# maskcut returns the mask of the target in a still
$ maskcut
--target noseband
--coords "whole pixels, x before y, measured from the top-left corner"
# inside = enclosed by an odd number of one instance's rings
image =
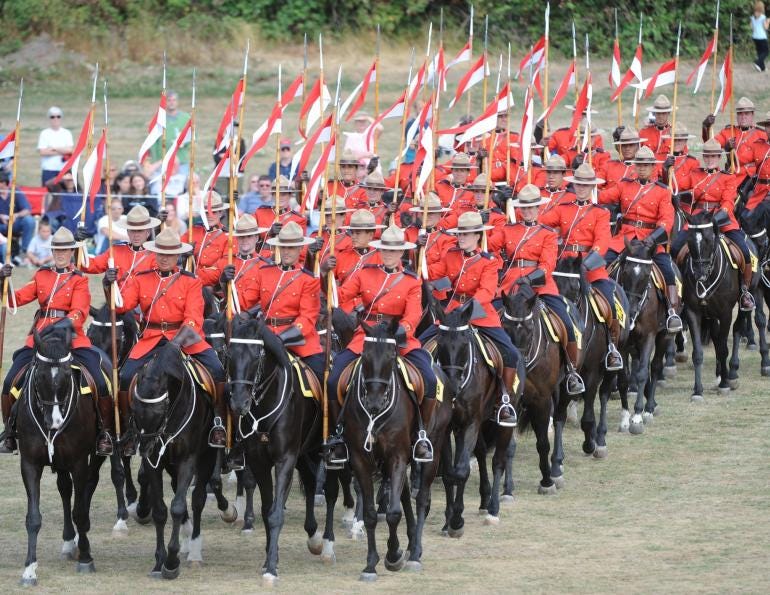
[[[42,393],[36,386],[36,372],[39,364],[33,363],[30,369],[26,387],[27,401],[29,412],[38,430],[46,443],[49,460],[52,464],[55,439],[64,431],[71,421],[76,402],[75,394],[76,390],[74,379],[70,372],[69,379],[69,392],[63,404],[56,400],[48,401],[41,397]],[[33,402],[41,410],[47,407],[64,407],[64,413],[61,423],[51,436],[51,429],[44,429],[33,408]],[[61,358],[50,358],[36,352],[35,355],[36,359],[53,368],[57,368],[73,360],[71,352]],[[33,386],[35,390],[33,395]]]
[[[374,432],[375,424],[379,421],[392,410],[396,402],[395,395],[396,378],[395,365],[391,370],[391,374],[389,379],[384,379],[380,377],[368,378],[364,379],[363,366],[359,366],[357,382],[357,399],[362,411],[366,414],[368,421],[363,447],[366,452],[371,452],[374,444]],[[367,384],[381,384],[386,386],[385,393],[386,405],[380,412],[373,416],[364,404],[361,397],[367,395]],[[396,339],[385,337],[368,337],[364,337],[364,342],[379,344],[397,345]]]
[[[637,299],[638,303],[637,307],[630,313],[629,320],[629,331],[634,329],[636,320],[641,313],[648,298],[651,282],[651,268],[647,275],[647,281],[642,292],[634,292],[624,287],[623,289],[628,297]],[[644,259],[626,255],[624,258],[625,262],[629,262],[652,267],[653,259]]]
[[[441,324],[439,324],[439,331],[462,333],[467,335],[467,340],[469,351],[469,356],[464,364],[461,366],[449,364],[440,364],[444,370],[453,370],[460,371],[463,375],[463,379],[458,389],[458,394],[464,390],[469,382],[472,374],[472,366],[476,361],[476,355],[474,347],[473,332],[474,332],[468,324],[457,327],[451,327]]]
[[[694,278],[696,274],[693,264],[698,264],[703,270],[702,279],[695,279],[695,289],[697,298],[701,300],[707,299],[720,283],[723,276],[725,265],[725,257],[720,242],[719,235],[715,233],[714,249],[708,258],[694,258],[691,251],[689,258],[689,268]],[[702,223],[704,224],[689,225],[690,229],[704,229],[713,227],[711,223]],[[709,279],[713,280],[707,284]]]

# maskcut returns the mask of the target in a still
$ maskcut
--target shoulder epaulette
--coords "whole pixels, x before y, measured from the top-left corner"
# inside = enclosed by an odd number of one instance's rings
[[[406,275],[413,278],[418,278],[418,276],[416,272],[410,269],[406,269],[405,267],[402,272]]]
[[[193,273],[189,271],[185,270],[180,270],[181,275],[187,276],[189,277],[196,278],[196,275]]]
[[[274,207],[269,205],[264,205],[264,204],[257,207],[257,210],[262,209],[267,209],[274,210]]]
[[[80,276],[84,276],[84,272],[78,269],[73,269],[72,272],[72,274]]]
[[[269,261],[261,268],[270,268],[278,266],[275,262],[271,261]]]
[[[606,152],[604,148],[600,147],[598,147],[594,149],[594,152],[598,154],[600,153],[604,153]]]
[[[300,270],[304,273],[311,277],[315,278],[314,272],[304,267]]]
[[[633,178],[623,177],[620,181],[630,182],[634,182],[637,181],[637,180]]]
[[[380,266],[379,264],[367,263],[369,264],[365,264],[360,268],[365,269],[379,268]]]
[[[655,183],[656,186],[662,187],[668,190],[668,185],[659,180],[656,180]]]
[[[550,232],[556,233],[556,229],[550,226],[545,225],[541,223],[539,225],[544,229]]]
[[[490,260],[494,259],[495,258],[494,254],[487,252],[483,251],[479,253],[480,255],[481,256]]]

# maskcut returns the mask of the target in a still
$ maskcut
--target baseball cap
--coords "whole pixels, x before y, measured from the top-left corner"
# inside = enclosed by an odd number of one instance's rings
[[[62,112],[61,108],[60,108],[56,106],[51,106],[48,110],[47,115],[50,119],[51,116],[63,116],[63,112]]]
[[[280,139],[280,147],[283,148],[283,147],[287,147],[291,148],[291,143],[290,139],[284,137]]]

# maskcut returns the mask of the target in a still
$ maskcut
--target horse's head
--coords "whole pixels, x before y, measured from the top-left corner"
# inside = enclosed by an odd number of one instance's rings
[[[40,334],[35,330],[33,334],[35,352],[34,371],[30,380],[36,399],[36,403],[42,412],[44,430],[57,430],[64,422],[69,408],[75,404],[75,395],[77,388],[73,380],[71,366],[72,362],[71,345],[73,331],[70,319],[65,319],[45,328]]]
[[[691,270],[696,280],[704,282],[710,274],[718,247],[719,235],[718,224],[712,216],[704,212],[693,215],[684,214],[688,224],[687,237],[687,242],[689,249],[689,261]]]
[[[638,317],[648,292],[651,276],[655,246],[648,247],[642,242],[636,239],[629,240],[624,237],[625,250],[620,259],[617,276],[617,281],[627,295],[629,303],[629,317],[633,322]]]
[[[399,323],[395,318],[388,322],[382,322],[374,326],[370,326],[362,321],[361,325],[365,333],[363,350],[361,356],[361,384],[359,388],[361,401],[367,412],[371,415],[377,415],[387,408],[395,387],[396,377],[396,359],[398,354],[397,341],[395,337]]]
[[[349,344],[355,331],[354,323],[351,318],[341,308],[333,308],[331,315],[331,326],[328,326],[329,318],[328,306],[325,297],[322,296],[320,314],[317,320],[316,327],[320,340],[322,348],[326,350],[327,340],[331,340],[331,347],[332,353],[338,353]],[[331,330],[331,337],[328,336],[328,330]]]
[[[111,355],[112,351],[112,324],[109,306],[105,304],[99,308],[90,307],[89,313],[92,319],[87,331],[87,335],[93,345]],[[115,330],[118,357],[124,355],[133,344],[137,334],[137,325],[133,313],[130,312],[116,317]]]
[[[227,359],[226,324],[226,314],[222,312],[217,312],[204,320],[203,326],[203,330],[206,340],[215,351],[219,359],[223,366],[227,367]]]
[[[528,345],[533,335],[537,318],[535,314],[535,308],[537,295],[529,285],[519,285],[517,291],[509,293],[502,292],[501,296],[504,308],[502,320],[503,326],[513,341],[517,348],[522,349]]]
[[[752,211],[744,211],[740,217],[740,226],[745,232],[756,246],[760,262],[765,263],[770,257],[770,242],[768,239],[768,229],[770,226],[770,212],[763,202],[756,208]]]
[[[434,309],[434,315],[439,324],[436,349],[436,358],[447,377],[447,387],[451,394],[458,395],[470,378],[473,365],[472,359],[473,341],[473,331],[470,325],[473,309],[473,301],[469,301],[447,314],[440,306]]]
[[[138,372],[136,376],[131,402],[132,415],[143,446],[145,438],[153,438],[163,431],[170,410],[176,401],[185,373],[180,348],[175,344],[170,342],[163,345]]]
[[[582,254],[575,257],[566,257],[559,260],[553,275],[555,281],[559,290],[559,293],[571,301],[578,303],[581,296],[587,295],[590,287],[583,272],[582,261]]]
[[[230,382],[230,407],[236,415],[243,416],[248,414],[253,401],[261,398],[267,388],[269,378],[280,368],[288,369],[290,364],[286,350],[279,338],[267,327],[261,312],[252,313],[246,312],[234,317],[232,321],[232,332],[228,347],[228,370]]]

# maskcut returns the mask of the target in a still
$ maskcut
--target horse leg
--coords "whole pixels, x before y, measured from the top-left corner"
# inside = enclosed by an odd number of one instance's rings
[[[596,429],[596,447],[593,453],[594,458],[599,459],[606,458],[607,454],[606,436],[607,432],[607,408],[614,379],[618,377],[618,374],[605,372],[602,376],[602,380],[599,387],[599,399],[600,405],[599,420]]]
[[[415,547],[416,539],[416,522],[414,510],[412,505],[411,488],[410,482],[405,474],[405,480],[401,495],[401,507],[406,523],[408,544],[404,557],[405,564],[411,557],[411,550]]]
[[[61,558],[74,560],[77,549],[76,536],[77,536],[73,522],[72,513],[72,501],[73,485],[70,472],[62,471],[57,474],[57,487],[62,501],[63,515],[63,524]]]
[[[536,447],[538,454],[539,462],[539,466],[541,473],[541,480],[538,487],[538,493],[543,494],[556,494],[556,488],[552,475],[553,471],[549,457],[551,447],[548,434],[551,416],[552,398],[550,394],[545,397],[538,395],[538,400],[529,406],[529,411],[531,416],[530,423],[535,434],[536,440]]]
[[[324,493],[324,489],[326,481],[326,474],[327,472],[325,464],[319,464],[316,469],[314,504],[320,506],[325,503]]]
[[[207,480],[212,474],[214,469],[218,462],[218,453],[208,449],[198,459],[196,473],[196,480],[191,497],[192,519],[192,530],[189,535],[189,542],[179,549],[187,552],[187,561],[193,566],[197,566],[203,563],[202,552],[201,521],[201,517],[207,498]],[[173,501],[172,503],[172,515],[173,513]]]
[[[25,522],[28,538],[28,547],[24,570],[20,581],[22,585],[32,586],[37,584],[37,563],[36,552],[38,535],[42,522],[42,517],[40,511],[40,483],[43,467],[36,465],[22,457],[21,462],[21,471],[27,497],[27,513]]]
[[[442,446],[442,481],[445,492],[445,522],[441,531],[442,535],[448,536],[449,524],[452,514],[453,504],[454,506],[455,482],[453,476],[452,461],[453,457],[451,436],[447,436],[447,438]]]
[[[111,473],[111,479],[115,490],[117,503],[117,519],[112,531],[114,536],[123,535],[128,532],[128,527],[126,522],[128,518],[128,513],[124,489],[126,482],[126,476],[121,457],[116,449],[110,457]],[[103,457],[93,457],[100,460]]]
[[[273,502],[273,484],[272,467],[265,463],[261,464],[257,467],[253,464],[254,462],[247,452],[247,467],[251,468],[260,491],[261,505],[261,515],[266,539],[265,546],[266,556],[268,551],[270,540],[269,515]],[[267,567],[267,558],[260,570],[264,573]]]
[[[151,519],[152,509],[152,504],[150,492],[150,480],[148,476],[150,472],[147,469],[144,459],[140,459],[140,463],[137,473],[137,481],[139,484],[139,493],[134,506],[136,519],[138,523],[144,525],[149,523]]]
[[[385,567],[390,571],[398,571],[402,569],[408,557],[408,552],[401,551],[398,535],[398,527],[402,516],[401,501],[404,490],[409,488],[405,485],[407,463],[400,457],[394,454],[389,460],[387,475],[390,480],[390,489],[387,506],[386,520],[388,525],[389,535],[387,542],[387,552],[385,558]]]
[[[88,533],[90,529],[89,502],[87,487],[89,476],[89,469],[88,460],[84,457],[73,466],[72,479],[74,490],[73,518],[78,534],[78,546],[79,554],[77,568],[77,572],[86,573],[94,573],[95,569],[90,550],[90,543],[88,537]]]
[[[740,364],[739,358],[740,342],[740,337],[741,333],[739,329],[743,327],[752,328],[750,314],[749,312],[744,312],[739,310],[738,314],[733,325],[732,353],[729,362],[729,374],[727,378],[730,382],[729,384],[737,387],[738,372]],[[715,351],[716,349],[716,341],[715,343]]]
[[[360,580],[369,582],[377,579],[376,567],[379,561],[376,545],[376,527],[378,519],[375,504],[374,487],[372,483],[372,477],[375,470],[373,466],[361,452],[351,452],[351,464],[360,488],[360,493],[363,509],[363,519],[367,534],[367,563],[360,576]]]
[[[339,486],[342,481],[341,476],[343,472],[335,470],[330,471],[326,470],[325,477],[326,484],[323,489],[326,503],[326,509],[321,558],[322,562],[328,564],[332,564],[336,563],[336,555],[334,549],[335,536],[333,528],[334,526],[334,510],[339,492]],[[348,489],[350,484],[347,481]]]
[[[177,481],[174,490],[174,495],[171,501],[170,511],[172,520],[172,528],[169,542],[168,542],[166,559],[161,569],[162,576],[166,579],[174,579],[179,576],[180,568],[179,552],[180,548],[179,532],[187,510],[186,496],[195,474],[195,455],[190,455],[178,465],[176,476]],[[208,477],[203,473],[198,476],[196,483],[206,484]]]
[[[137,500],[137,490],[132,478],[131,469],[131,457],[121,457],[122,467],[124,472],[125,486],[125,495],[129,511],[134,504],[134,508],[136,508],[135,504]]]
[[[243,522],[242,533],[249,533],[253,532],[254,528],[255,515],[254,510],[254,493],[257,483],[251,470],[248,466],[239,472],[239,488],[245,495],[245,506],[243,512]]]
[[[587,455],[592,455],[596,447],[596,422],[594,405],[600,377],[597,370],[591,370],[585,383],[585,390],[583,396],[584,407],[581,422],[581,428],[584,434],[584,440],[582,446],[583,452]]]
[[[217,507],[220,512],[220,518],[226,523],[234,523],[237,519],[238,512],[236,507],[230,503],[223,493],[223,485],[221,475],[221,458],[223,455],[223,451],[217,450],[214,464],[208,484],[211,488],[217,502]]]
[[[157,469],[145,468],[145,478],[147,482],[147,489],[152,497],[152,518],[156,531],[155,565],[149,575],[153,578],[161,578],[161,570],[166,560],[166,548],[164,536],[164,531],[168,514],[168,510],[164,501],[163,488],[162,466]]]
[[[759,339],[759,347],[761,358],[760,370],[762,376],[770,376],[770,357],[768,353],[768,346],[766,334],[767,322],[767,317],[764,310],[764,291],[760,290],[755,292],[755,301],[756,305],[755,309],[754,318],[758,333]]]
[[[305,502],[305,516],[304,529],[308,537],[307,544],[308,550],[315,555],[320,555],[322,548],[322,536],[318,529],[318,524],[315,515],[315,497],[318,492],[316,485],[317,472],[310,464],[309,458],[303,455],[298,458],[297,467],[304,490]]]
[[[621,403],[621,418],[618,429],[618,432],[629,432],[630,414],[628,402],[629,372],[628,358],[630,358],[630,354],[626,354],[626,364],[624,369],[618,371],[617,376],[617,386]]]
[[[554,392],[556,401],[553,415],[554,437],[554,445],[551,458],[550,479],[553,480],[557,488],[562,488],[564,483],[563,476],[563,462],[564,458],[563,441],[563,433],[566,421],[567,412],[567,408],[569,400],[566,396],[562,396],[558,388]]]
[[[492,458],[493,482],[491,494],[484,523],[488,525],[496,525],[499,521],[500,497],[500,486],[505,470],[509,443],[512,439],[513,433],[513,428],[507,428],[499,427],[495,429],[496,435],[495,452]]]
[[[629,430],[631,434],[638,435],[643,433],[644,429],[644,420],[643,416],[644,408],[644,396],[648,381],[653,382],[657,381],[654,377],[650,375],[650,362],[655,340],[655,334],[649,333],[645,338],[639,350],[639,356],[634,376],[637,390],[634,408],[634,413],[631,417],[629,424]]]
[[[284,523],[284,508],[288,495],[294,468],[297,461],[295,456],[286,455],[277,461],[275,467],[275,487],[273,501],[268,517],[268,521],[270,537],[268,543],[267,562],[263,577],[263,586],[269,586],[274,585],[277,579],[278,551],[278,543],[280,532]],[[290,446],[286,445],[287,451]]]
[[[732,364],[728,373],[727,364],[729,355],[728,340],[731,318],[731,311],[724,314],[719,322],[719,331],[713,339],[717,360],[720,364],[721,368],[720,382],[718,387],[720,394],[728,394],[731,389],[737,389],[738,385],[737,362],[735,368],[735,377],[733,378]],[[737,351],[736,349],[733,354],[733,358],[738,362]],[[746,316],[747,321],[751,320]]]
[[[703,360],[703,348],[700,323],[701,323],[699,314],[689,309],[687,310],[692,346],[692,360],[694,371],[694,386],[691,401],[696,402],[703,402],[702,370]]]
[[[455,482],[455,497],[452,508],[452,515],[449,522],[449,536],[457,538],[461,537],[464,531],[464,520],[462,515],[464,510],[464,490],[470,474],[470,460],[471,450],[475,445],[478,438],[478,421],[472,421],[464,431],[458,432],[456,439],[455,463],[453,473]]]
[[[513,474],[513,460],[515,456],[516,448],[515,432],[512,435],[506,451],[505,472],[505,477],[503,491],[503,495],[500,501],[507,502],[513,502],[513,496],[514,485]]]
[[[337,475],[340,487],[342,488],[344,512],[342,520],[343,527],[352,524],[355,517],[355,509],[356,503],[352,493],[351,486],[353,478],[349,465],[346,465]]]
[[[661,333],[656,334],[655,347],[651,363],[651,378],[654,378],[656,374],[662,372],[663,366],[663,359],[668,348],[672,342],[668,337],[666,333]],[[646,401],[645,410],[643,414],[643,420],[645,424],[652,424],[653,417],[658,409],[655,397],[657,389],[657,383],[649,379],[647,385],[645,392]]]
[[[480,498],[479,513],[482,514],[487,511],[491,492],[487,463],[487,447],[482,436],[480,436],[474,449],[474,455],[478,463],[479,479],[479,490]]]

